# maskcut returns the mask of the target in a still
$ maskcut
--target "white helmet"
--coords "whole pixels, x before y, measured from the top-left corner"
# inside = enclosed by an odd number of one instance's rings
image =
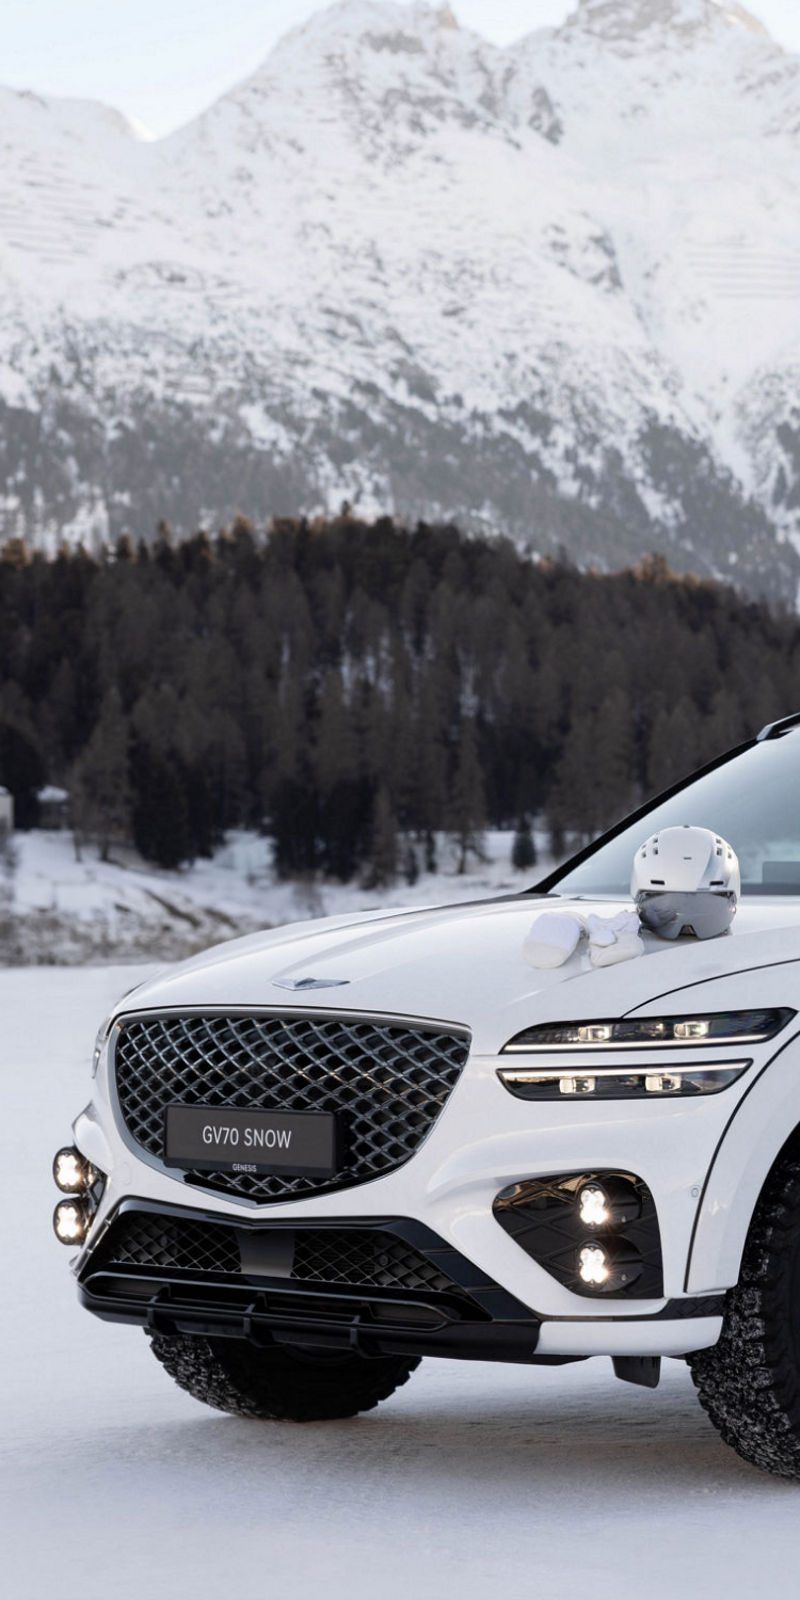
[[[739,862],[731,846],[711,830],[686,825],[667,828],[650,837],[635,853],[631,881],[631,893],[638,907],[642,922],[661,937],[676,938],[683,932],[692,933],[699,938],[713,937],[727,930],[734,916],[741,890]]]

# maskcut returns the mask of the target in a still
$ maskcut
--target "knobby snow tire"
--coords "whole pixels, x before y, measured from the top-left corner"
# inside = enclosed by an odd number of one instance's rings
[[[800,1161],[786,1159],[773,1171],[756,1208],[744,1254],[739,1284],[728,1294],[721,1338],[716,1346],[687,1357],[701,1403],[723,1439],[747,1462],[788,1480],[800,1481]]]
[[[389,1356],[367,1359],[348,1353],[338,1354],[306,1351],[282,1345],[261,1349],[241,1341],[187,1336],[148,1335],[154,1355],[178,1385],[199,1400],[222,1411],[249,1418],[302,1422],[343,1419],[371,1409],[405,1383],[420,1361]]]

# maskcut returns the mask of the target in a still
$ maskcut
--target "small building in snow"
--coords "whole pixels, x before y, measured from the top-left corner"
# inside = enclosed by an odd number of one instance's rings
[[[69,793],[62,788],[52,785],[47,785],[37,791],[39,814],[38,826],[43,829],[63,829],[69,826]]]
[[[14,805],[13,798],[7,789],[0,785],[0,830],[9,832],[13,832],[14,822]]]

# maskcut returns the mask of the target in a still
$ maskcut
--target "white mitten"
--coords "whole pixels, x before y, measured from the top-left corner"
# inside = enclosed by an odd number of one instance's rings
[[[574,913],[546,911],[535,920],[523,944],[523,956],[530,966],[539,969],[555,968],[564,964],[576,949],[585,930],[583,919]]]
[[[593,968],[601,968],[644,955],[644,944],[639,936],[640,926],[637,912],[621,912],[611,918],[602,918],[595,914],[589,914],[586,924],[590,945],[590,960]]]

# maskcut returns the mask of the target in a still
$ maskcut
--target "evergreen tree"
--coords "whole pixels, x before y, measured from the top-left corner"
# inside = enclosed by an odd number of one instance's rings
[[[371,842],[364,879],[365,888],[382,888],[391,886],[395,882],[397,871],[398,843],[397,821],[391,806],[387,787],[383,783],[377,791],[373,809]]]
[[[413,840],[407,834],[403,836],[401,853],[402,863],[402,873],[407,884],[412,888],[418,881],[420,876],[418,854]]]
[[[314,763],[319,797],[320,866],[328,874],[346,882],[352,877],[364,859],[368,847],[372,810],[369,786],[359,770],[358,748],[351,709],[346,703],[340,673],[331,670],[327,675],[322,686]]]
[[[14,895],[14,878],[18,863],[18,853],[9,829],[7,823],[0,823],[0,914],[7,913],[13,903]]]
[[[457,871],[461,875],[466,871],[469,855],[483,860],[482,830],[485,820],[485,804],[482,774],[479,760],[475,725],[472,718],[466,716],[462,721],[451,799],[451,831],[457,850]]]
[[[163,755],[141,739],[136,740],[133,751],[133,763],[137,778],[132,818],[133,840],[143,857],[164,868],[176,868],[193,858],[185,772],[177,758]]]
[[[129,723],[121,710],[118,693],[110,691],[104,699],[98,720],[87,745],[73,768],[70,783],[70,803],[77,853],[84,838],[91,837],[98,843],[101,860],[107,861],[112,842],[125,842],[131,835],[132,790],[129,771]]]
[[[23,709],[21,721],[3,721],[0,707],[0,781],[10,792],[14,801],[15,826],[22,831],[33,827],[38,819],[37,791],[45,782],[46,770],[38,742],[29,717]]]
[[[171,864],[211,850],[230,827],[262,826],[272,832],[278,872],[352,875],[371,870],[379,834],[385,862],[390,818],[399,830],[394,871],[436,870],[436,837],[449,831],[464,871],[486,825],[508,828],[535,811],[547,816],[557,852],[566,836],[588,839],[641,799],[800,703],[800,629],[794,614],[772,611],[718,584],[675,576],[657,559],[630,573],[583,573],[559,560],[533,562],[506,541],[463,538],[454,527],[361,522],[352,511],[332,519],[279,519],[263,537],[239,518],[230,530],[177,543],[163,527],[156,542],[123,542],[115,552],[64,551],[52,562],[17,545],[0,550],[0,781],[12,791],[19,827],[36,822],[38,788],[47,781],[70,787],[80,820],[108,848],[130,828],[142,851]],[[125,727],[132,742],[125,793]],[[516,855],[529,851],[519,825]]]
[[[697,716],[687,699],[682,697],[673,707],[661,706],[654,719],[650,736],[647,766],[647,788],[654,795],[665,790],[703,762]]]
[[[523,816],[518,823],[513,842],[512,849],[511,862],[514,869],[520,872],[529,870],[536,864],[537,858],[535,845],[529,817]]]

